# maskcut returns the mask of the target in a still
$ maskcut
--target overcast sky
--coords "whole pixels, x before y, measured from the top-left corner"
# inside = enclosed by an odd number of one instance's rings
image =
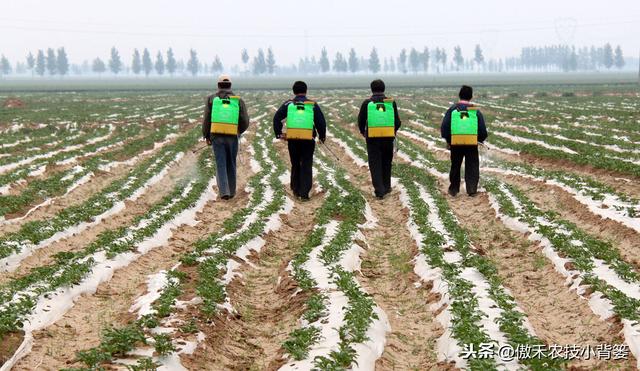
[[[620,44],[627,55],[637,56],[640,50],[640,0],[601,0],[589,1],[567,0],[503,1],[496,0],[420,1],[399,0],[387,1],[357,1],[335,0],[305,1],[240,0],[236,1],[168,0],[117,0],[99,1],[77,0],[0,0],[0,52],[12,60],[23,59],[28,52],[49,47],[65,47],[73,63],[99,56],[107,60],[110,47],[116,46],[128,65],[133,48],[149,48],[153,55],[172,46],[178,58],[186,58],[190,48],[196,48],[202,61],[209,62],[218,54],[226,66],[240,62],[240,51],[246,47],[252,57],[259,48],[272,47],[279,64],[290,64],[306,54],[317,55],[322,46],[326,46],[332,60],[337,50],[345,53],[353,46],[359,54],[368,54],[373,46],[377,47],[382,57],[398,54],[403,47],[446,47],[450,56],[454,45],[462,45],[464,56],[471,56],[474,44],[481,44],[487,57],[501,57],[518,54],[522,46],[564,43],[583,45],[611,43]]]

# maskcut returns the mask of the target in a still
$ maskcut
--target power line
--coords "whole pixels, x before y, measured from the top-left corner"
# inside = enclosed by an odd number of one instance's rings
[[[108,23],[91,21],[76,21],[70,22],[66,20],[62,21],[47,19],[32,19],[5,17],[0,17],[1,21],[35,23],[39,25],[46,23],[59,24],[66,26],[73,24],[79,25],[102,26],[118,28],[127,26],[127,24]],[[608,18],[604,20],[600,18],[591,20],[587,22],[607,22],[607,25],[625,22],[631,18],[634,19],[640,16],[640,14],[627,14],[623,17]],[[498,24],[466,24],[474,29],[481,28],[493,28],[503,26],[522,26],[523,22],[501,22]],[[144,24],[136,23],[137,27],[146,28],[193,28],[189,25],[184,25],[164,23],[160,24]],[[271,25],[267,26],[249,26],[242,26],[243,29],[264,30],[280,29],[287,30],[299,30],[300,26],[275,26]],[[340,28],[344,30],[370,30],[372,27],[343,25]],[[214,31],[229,30],[225,25],[220,27],[199,27],[200,29]],[[541,24],[556,23],[559,19],[557,18],[553,20],[541,21],[528,21],[527,24]],[[416,28],[411,26],[400,25],[393,28]],[[308,28],[311,25],[304,25]],[[550,29],[556,26],[549,26]]]
[[[172,33],[150,32],[115,31],[107,30],[93,30],[66,28],[36,27],[10,25],[2,24],[0,28],[7,29],[15,29],[27,31],[56,32],[83,34],[95,34],[139,36],[176,37],[203,38],[257,38],[261,39],[268,38],[288,39],[349,38],[371,38],[394,37],[427,37],[461,35],[474,35],[482,33],[482,30],[428,33],[423,32],[375,33],[357,34],[353,33],[327,34],[298,33],[275,34],[267,34],[263,33],[253,34],[244,34],[236,32],[223,34],[218,32],[209,34],[199,33]],[[495,30],[490,30],[493,32],[527,32],[534,31],[555,30],[557,26],[534,27],[525,27]],[[600,27],[605,26],[640,23],[640,19],[623,22],[604,22],[580,24],[574,25],[577,28]]]

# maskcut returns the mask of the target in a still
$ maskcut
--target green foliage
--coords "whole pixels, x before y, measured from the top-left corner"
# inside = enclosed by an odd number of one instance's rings
[[[151,358],[147,357],[143,357],[143,358],[138,359],[137,363],[133,365],[129,365],[127,366],[127,370],[132,371],[156,371],[159,366],[160,368],[160,364],[154,362]]]
[[[289,338],[283,343],[283,347],[287,353],[291,355],[296,360],[304,360],[308,355],[309,348],[321,338],[320,333],[320,329],[314,326],[308,326],[297,329],[290,333]]]
[[[167,334],[158,334],[153,336],[155,352],[160,356],[165,356],[177,350],[173,344],[171,337]]]

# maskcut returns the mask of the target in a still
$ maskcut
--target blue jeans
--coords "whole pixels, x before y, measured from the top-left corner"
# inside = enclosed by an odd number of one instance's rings
[[[215,156],[217,169],[216,174],[216,178],[220,196],[235,196],[236,190],[236,161],[238,150],[238,138],[234,136],[217,135],[212,137],[212,148]]]

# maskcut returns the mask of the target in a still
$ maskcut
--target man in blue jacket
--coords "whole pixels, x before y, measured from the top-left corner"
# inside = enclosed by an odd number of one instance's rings
[[[451,152],[450,186],[447,192],[454,197],[459,193],[462,161],[465,160],[465,186],[468,195],[474,197],[477,193],[477,188],[479,180],[479,164],[478,143],[482,144],[488,135],[484,119],[482,113],[470,102],[473,96],[472,87],[464,85],[460,90],[459,95],[460,100],[447,110],[441,125],[441,137],[447,141],[447,147]]]
[[[287,140],[291,163],[291,188],[295,196],[303,201],[309,200],[309,195],[312,185],[312,175],[313,156],[315,148],[315,138],[318,137],[323,144],[326,138],[326,122],[323,114],[318,104],[306,98],[307,90],[307,83],[300,81],[296,81],[292,88],[295,97],[287,101],[278,109],[273,119],[273,126],[275,135],[277,139]],[[286,123],[286,132],[283,133],[283,128]]]

